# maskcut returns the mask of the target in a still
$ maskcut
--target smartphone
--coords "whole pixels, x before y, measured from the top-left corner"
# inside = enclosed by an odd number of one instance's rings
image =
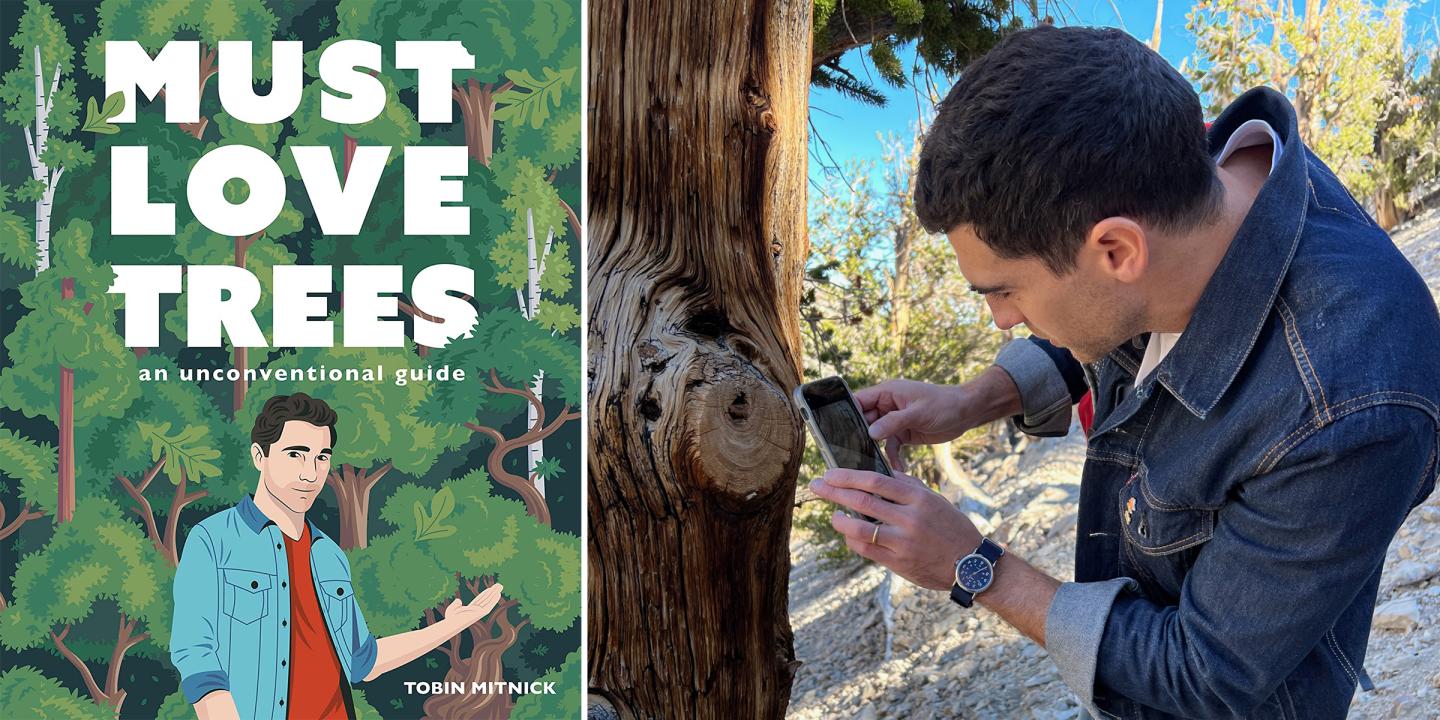
[[[869,471],[893,476],[893,471],[876,442],[870,437],[862,410],[842,377],[833,376],[798,386],[793,392],[794,399],[828,467]],[[866,521],[877,522],[873,517],[861,515]]]

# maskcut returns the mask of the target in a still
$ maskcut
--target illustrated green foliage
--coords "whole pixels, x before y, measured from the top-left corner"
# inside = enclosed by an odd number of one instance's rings
[[[9,429],[0,427],[0,476],[18,485],[21,498],[47,513],[55,510],[57,487],[55,482],[57,459],[55,447],[47,443],[37,443]]]
[[[165,44],[184,33],[191,39],[196,38],[212,49],[221,40],[250,40],[257,49],[253,65],[257,79],[268,79],[271,66],[270,53],[261,51],[273,37],[277,19],[264,0],[210,0],[206,2],[194,2],[142,0],[103,0],[98,9],[99,29],[86,43],[84,62],[86,71],[94,78],[104,78],[105,40],[134,40],[154,56]]]
[[[35,668],[20,666],[0,672],[0,707],[12,709],[26,708],[26,717],[35,720],[113,720],[113,712],[66,688],[59,682],[44,675]]]
[[[35,269],[37,260],[34,249],[30,223],[18,214],[8,209],[12,193],[8,186],[0,185],[0,261],[29,270]]]
[[[454,511],[454,496],[449,488],[442,488],[431,499],[429,512],[417,500],[413,505],[416,523],[415,532],[415,542],[449,537],[458,530],[454,525],[443,524],[443,520]]]
[[[119,132],[119,127],[107,121],[116,117],[123,111],[126,104],[123,93],[117,91],[106,97],[103,107],[97,109],[97,103],[93,97],[88,99],[86,117],[85,121],[81,128],[84,131],[103,134],[115,134]]]
[[[22,317],[4,343],[14,364],[0,372],[0,396],[6,397],[8,405],[31,417],[42,416],[58,422],[59,379],[58,366],[75,370],[75,424],[78,428],[100,417],[117,417],[138,395],[134,358],[116,332],[114,314],[121,301],[119,296],[106,293],[115,276],[108,266],[94,264],[89,258],[92,229],[87,221],[73,220],[53,236],[54,266],[21,286],[21,303],[32,311]],[[62,278],[73,278],[75,297],[62,298]]]
[[[163,471],[172,484],[179,485],[181,481],[187,479],[192,482],[201,483],[207,478],[218,476],[222,471],[212,461],[220,459],[221,453],[206,443],[210,431],[208,427],[201,425],[187,425],[173,435],[169,434],[171,423],[154,424],[141,421],[137,425],[141,433],[151,441],[151,461],[157,461],[163,456],[167,459]]]
[[[29,126],[35,123],[36,97],[34,49],[39,48],[43,92],[49,93],[57,66],[62,76],[73,71],[74,51],[66,37],[65,29],[55,17],[52,8],[39,0],[26,0],[26,8],[14,33],[8,40],[15,53],[16,61],[10,70],[0,77],[0,100],[4,106],[3,118],[10,126]],[[73,80],[62,81],[46,121],[52,132],[61,135],[67,134],[75,128],[78,105]]]
[[[515,310],[497,309],[481,315],[471,337],[458,339],[432,355],[435,362],[467,369],[467,381],[437,384],[432,395],[421,407],[421,416],[435,422],[461,423],[473,418],[477,408],[523,411],[524,400],[513,396],[501,395],[484,390],[492,368],[509,387],[529,386],[540,371],[545,373],[546,395],[578,406],[582,392],[579,379],[579,355],[577,345],[566,337],[552,334],[539,324],[527,320]]]
[[[564,473],[564,469],[561,465],[561,461],[557,458],[545,457],[538,462],[533,470],[534,475],[548,480],[556,478]]]
[[[517,611],[529,618],[536,628],[562,630],[571,626],[579,616],[579,538],[540,525],[527,514],[523,503],[494,495],[494,488],[485,472],[478,470],[445,482],[439,492],[409,483],[399,486],[381,509],[381,518],[398,530],[371,539],[368,548],[351,552],[351,565],[358,598],[372,631],[382,635],[416,628],[426,610],[448,602],[457,590],[456,572],[463,577],[493,576],[505,586],[505,595],[518,601]],[[429,516],[439,515],[452,500],[454,509],[443,516],[466,531],[417,540],[417,507],[430,507]],[[451,499],[440,499],[448,490]]]
[[[167,647],[169,637],[171,568],[153,547],[138,525],[126,518],[112,501],[102,497],[88,497],[84,503],[78,503],[73,522],[57,525],[50,541],[40,550],[21,558],[14,576],[15,603],[0,616],[0,644],[13,650],[52,646],[48,633],[65,624],[79,624],[91,618],[102,600],[110,601],[130,619],[140,621],[156,646]],[[108,660],[108,649],[103,645],[72,644],[81,658]],[[84,652],[90,646],[97,652]]]
[[[514,87],[498,95],[496,99],[498,106],[495,112],[495,119],[507,122],[523,123],[536,130],[550,117],[552,107],[560,107],[564,89],[575,80],[578,70],[574,68],[559,70],[547,67],[542,70],[542,78],[537,78],[525,69],[518,69],[507,72],[507,77],[514,83]]]
[[[537,682],[553,682],[557,692],[553,694],[536,693],[526,694],[517,698],[510,714],[510,720],[547,720],[551,718],[565,717],[572,713],[580,704],[580,693],[582,685],[579,652],[573,652],[568,654],[562,664],[557,668],[538,678]]]

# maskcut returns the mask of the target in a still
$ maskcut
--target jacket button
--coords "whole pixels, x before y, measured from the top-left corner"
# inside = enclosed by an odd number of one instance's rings
[[[282,545],[279,543],[278,542],[276,546],[277,550],[282,548]]]
[[[282,620],[282,626],[288,626],[288,621],[286,621]]]
[[[252,581],[251,585],[252,589],[258,588],[258,581]]]
[[[343,596],[344,592],[344,588],[337,588],[337,596]]]
[[[283,706],[285,703],[285,702],[282,698],[279,702],[279,705]]]
[[[288,587],[288,586],[287,582],[283,581],[282,582],[282,588]]]
[[[288,661],[282,660],[281,663],[282,667],[285,666],[286,666],[287,662]]]

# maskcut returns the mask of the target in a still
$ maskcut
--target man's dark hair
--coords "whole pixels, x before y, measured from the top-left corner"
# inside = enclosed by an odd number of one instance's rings
[[[281,437],[285,422],[293,420],[329,428],[332,448],[335,442],[337,414],[322,400],[313,398],[304,393],[295,393],[291,395],[277,395],[267,400],[262,410],[257,416],[251,432],[251,440],[260,446],[263,454],[268,455],[270,446]]]
[[[1184,230],[1208,220],[1218,207],[1221,191],[1207,147],[1201,104],[1190,84],[1158,54],[1124,32],[1111,29],[1043,26],[1014,33],[966,68],[943,102],[922,144],[915,186],[915,208],[922,225],[931,232],[946,232],[967,222],[998,256],[1011,259],[1038,256],[1057,276],[1071,271],[1089,228],[1106,217],[1125,216],[1168,230]]]

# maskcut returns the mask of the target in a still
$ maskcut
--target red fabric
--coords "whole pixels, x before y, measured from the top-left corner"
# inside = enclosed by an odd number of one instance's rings
[[[285,537],[285,547],[289,572],[291,611],[291,642],[289,684],[290,695],[287,701],[287,717],[300,720],[347,720],[342,687],[342,671],[323,618],[311,572],[310,559],[311,533],[307,522],[298,541]]]
[[[1079,419],[1082,429],[1087,437],[1090,435],[1093,423],[1094,409],[1091,391],[1087,391],[1079,403],[1077,408]]]

